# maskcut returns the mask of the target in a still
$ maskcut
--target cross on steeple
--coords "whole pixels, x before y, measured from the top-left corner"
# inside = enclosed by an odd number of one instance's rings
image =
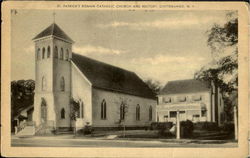
[[[55,23],[55,15],[56,15],[55,11],[53,11],[53,23]]]

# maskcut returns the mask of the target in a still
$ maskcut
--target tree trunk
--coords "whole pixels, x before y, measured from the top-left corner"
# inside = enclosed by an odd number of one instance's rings
[[[124,139],[125,137],[125,125],[124,123],[123,135]]]

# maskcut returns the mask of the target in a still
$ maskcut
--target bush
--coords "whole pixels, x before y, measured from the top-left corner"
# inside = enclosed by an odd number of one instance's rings
[[[168,130],[170,129],[159,129],[158,132],[158,136],[159,136],[162,137],[160,136],[167,137],[171,137],[174,135]]]
[[[201,130],[214,131],[219,130],[219,128],[217,124],[218,123],[212,122],[198,122],[194,124],[194,128],[197,130]]]
[[[173,125],[173,123],[171,122],[153,122],[152,124],[151,122],[150,129],[153,130],[158,130],[158,135],[161,136],[167,137],[172,136],[172,135],[169,130],[170,130]]]
[[[222,130],[230,133],[234,133],[234,127],[235,129],[234,123],[226,122],[228,123],[224,123],[221,128]]]
[[[194,126],[192,121],[188,120],[184,121],[181,121],[180,123],[181,131],[180,131],[181,133],[181,137],[184,138],[188,138],[192,137],[193,133]]]
[[[88,125],[85,125],[84,129],[83,130],[83,134],[85,135],[90,134],[94,131],[93,130],[92,126]]]
[[[171,122],[152,122],[150,128],[152,130],[165,130],[165,129],[169,130],[173,125],[173,123]]]
[[[90,134],[94,131],[92,127],[93,126],[91,126],[87,124],[88,125],[86,125],[81,129],[77,131],[77,134],[80,135],[86,135]]]

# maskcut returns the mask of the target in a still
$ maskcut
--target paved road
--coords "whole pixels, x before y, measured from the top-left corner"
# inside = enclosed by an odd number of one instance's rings
[[[209,147],[236,147],[238,143],[228,142],[230,143],[216,144],[205,144],[193,143],[183,142],[179,143],[175,142],[168,142],[154,141],[122,140],[107,140],[95,139],[73,138],[66,138],[46,137],[34,137],[30,138],[12,138],[11,142],[12,146],[19,147],[200,147],[204,148]]]

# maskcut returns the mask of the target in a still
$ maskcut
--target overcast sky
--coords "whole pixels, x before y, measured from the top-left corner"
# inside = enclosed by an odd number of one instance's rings
[[[193,78],[194,71],[200,70],[201,66],[211,61],[210,50],[206,44],[207,36],[206,31],[215,23],[224,24],[226,11],[156,11],[152,12],[138,11],[96,11],[92,10],[78,11],[75,10],[59,11],[57,9],[55,22],[64,30],[64,32],[75,41],[73,48],[74,52],[80,54],[135,72],[144,80],[149,78],[160,81],[164,85],[167,81]],[[35,75],[35,56],[34,45],[32,38],[50,25],[53,21],[53,11],[49,10],[17,10],[17,14],[12,14],[12,30],[11,35],[12,39],[11,56],[11,68],[12,72],[11,76],[12,80],[27,79],[34,79]]]

